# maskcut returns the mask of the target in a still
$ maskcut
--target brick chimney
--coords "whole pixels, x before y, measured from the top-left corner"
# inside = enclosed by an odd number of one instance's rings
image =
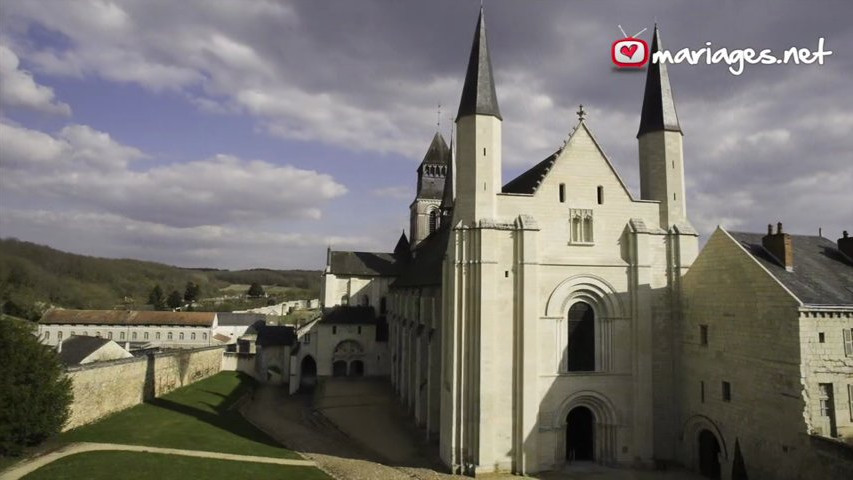
[[[768,225],[768,234],[762,238],[762,245],[777,261],[789,271],[793,271],[793,249],[791,236],[787,233],[783,233],[782,223],[780,221],[777,225],[777,229],[775,235],[772,230],[772,225]]]
[[[843,233],[843,237],[838,239],[837,243],[839,251],[840,251],[846,256],[853,261],[853,237],[848,237],[848,231],[844,230]]]

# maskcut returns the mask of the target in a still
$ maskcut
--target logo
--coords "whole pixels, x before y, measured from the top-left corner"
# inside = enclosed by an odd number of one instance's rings
[[[632,36],[628,36],[622,29],[621,25],[618,26],[624,37],[613,42],[611,49],[611,57],[614,64],[621,68],[642,68],[649,60],[649,48],[647,42],[637,37],[647,29],[644,29]]]

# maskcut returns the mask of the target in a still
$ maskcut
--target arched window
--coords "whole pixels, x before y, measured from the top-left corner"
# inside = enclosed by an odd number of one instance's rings
[[[438,225],[438,211],[436,210],[432,210],[429,215],[429,232],[431,233],[435,231]]]
[[[578,302],[571,306],[568,315],[568,332],[567,371],[595,371],[595,314],[593,308],[585,302]]]

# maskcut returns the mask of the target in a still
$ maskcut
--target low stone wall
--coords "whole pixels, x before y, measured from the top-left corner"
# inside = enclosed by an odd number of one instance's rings
[[[178,352],[158,353],[145,356],[89,364],[67,368],[67,374],[73,384],[73,397],[70,416],[64,428],[66,430],[90,423],[116,412],[120,411],[217,373],[221,370],[224,347],[218,346],[183,350]]]
[[[221,371],[238,371],[256,378],[256,354],[252,353],[247,353],[225,352],[222,356],[222,360]]]

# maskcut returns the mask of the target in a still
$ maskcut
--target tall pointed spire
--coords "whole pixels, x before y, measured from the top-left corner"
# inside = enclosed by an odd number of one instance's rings
[[[442,199],[440,206],[440,210],[442,217],[450,217],[452,213],[454,194],[453,165],[454,161],[453,150],[453,138],[452,125],[451,127],[450,149],[449,147],[450,154],[448,158],[447,167],[444,183],[444,187]],[[443,223],[446,220],[442,220]]]
[[[648,67],[640,125],[637,137],[652,131],[671,131],[682,132],[677,116],[672,92],[667,72],[667,67],[665,63],[659,63],[650,61]],[[656,24],[654,29],[650,57],[662,49],[659,30]]]
[[[458,112],[457,119],[471,114],[490,115],[502,120],[498,105],[491,63],[488,49],[483,9],[481,5],[480,13],[471,50]]]

